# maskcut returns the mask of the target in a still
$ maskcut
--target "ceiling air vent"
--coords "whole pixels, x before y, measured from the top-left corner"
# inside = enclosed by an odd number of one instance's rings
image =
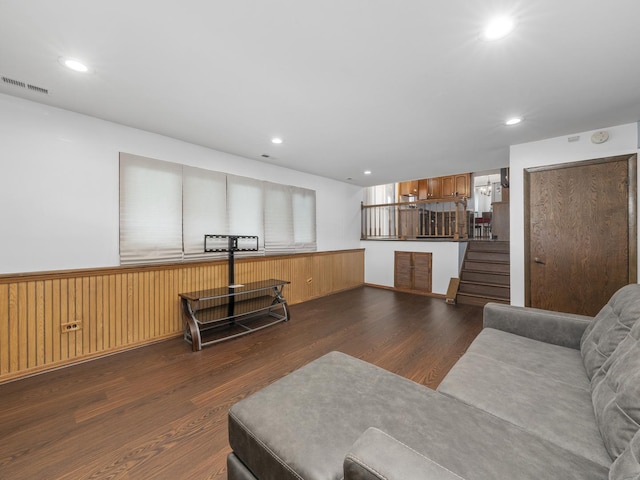
[[[22,88],[26,88],[26,84],[23,82],[19,81],[3,76],[2,77],[2,81],[7,84],[18,87]]]
[[[30,84],[28,84],[27,87],[29,90],[43,94],[48,95],[49,93],[48,89],[47,89]]]
[[[3,83],[9,85],[20,88],[27,89],[31,91],[47,95],[49,94],[49,90],[32,84],[30,84],[17,80],[4,76],[0,76]]]

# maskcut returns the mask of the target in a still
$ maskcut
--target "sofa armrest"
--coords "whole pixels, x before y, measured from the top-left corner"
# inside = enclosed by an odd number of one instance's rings
[[[461,480],[462,478],[380,430],[372,427],[366,430],[352,446],[344,461],[344,480]]]
[[[582,336],[586,328],[594,318],[582,315],[557,312],[527,307],[519,307],[495,303],[487,303],[484,308],[483,324],[484,328],[493,328],[544,342],[572,348],[579,349]]]

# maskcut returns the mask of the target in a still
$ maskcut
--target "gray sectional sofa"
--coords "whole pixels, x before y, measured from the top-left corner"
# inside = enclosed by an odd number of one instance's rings
[[[622,287],[595,318],[494,304],[484,307],[484,329],[435,391],[342,353],[331,352],[234,405],[229,412],[229,441],[233,450],[227,461],[229,480],[275,480],[298,479],[312,480],[513,479],[640,479],[640,285]]]

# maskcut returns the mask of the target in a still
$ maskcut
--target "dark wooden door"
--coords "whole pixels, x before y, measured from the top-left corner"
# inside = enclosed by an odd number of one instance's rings
[[[636,252],[637,239],[635,214],[636,196],[636,156],[626,155],[525,171],[525,254],[526,304],[533,307],[594,316],[617,289],[624,285],[637,281]]]

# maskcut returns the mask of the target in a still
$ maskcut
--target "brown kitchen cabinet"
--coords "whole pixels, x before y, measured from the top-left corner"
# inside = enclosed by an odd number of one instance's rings
[[[408,195],[414,195],[417,199],[418,194],[419,180],[413,180],[411,181],[401,182],[397,185],[399,185],[398,190],[399,201],[406,201]]]
[[[428,195],[428,199],[435,199],[442,198],[442,177],[437,177],[435,178],[431,178],[427,179],[428,191],[427,189]]]
[[[469,198],[471,195],[470,185],[471,173],[461,174],[402,182],[398,183],[398,189],[399,201],[407,201],[407,195],[415,195],[417,200],[427,200],[450,199],[457,197],[464,197]]]
[[[428,199],[428,179],[420,179],[422,180],[418,180],[418,199],[420,200],[424,200]]]
[[[465,197],[470,197],[470,174],[459,174],[450,176],[442,177],[442,198]]]
[[[434,178],[422,179],[418,181],[418,199],[421,200],[437,199],[442,197],[442,178],[440,177]]]

